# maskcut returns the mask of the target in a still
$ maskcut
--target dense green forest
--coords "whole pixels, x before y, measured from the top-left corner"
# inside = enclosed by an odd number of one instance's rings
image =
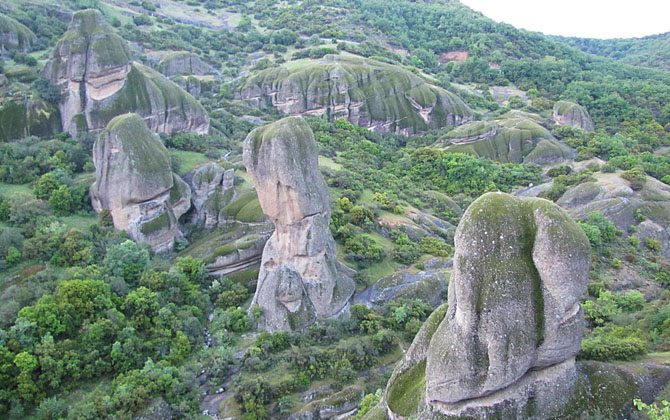
[[[146,1],[66,0],[61,2],[8,0],[0,4],[0,31],[34,35],[27,47],[0,47],[0,417],[12,419],[188,418],[284,419],[333,406],[359,420],[381,400],[394,367],[435,307],[430,298],[446,301],[455,230],[464,211],[478,196],[495,190],[512,193],[532,191],[568,209],[587,235],[593,250],[589,284],[581,306],[587,324],[579,360],[669,363],[670,339],[670,84],[666,34],[634,40],[601,40],[549,37],[493,21],[454,0],[413,1],[399,0],[174,0]],[[322,321],[300,332],[259,332],[250,303],[256,289],[260,258],[252,267],[226,275],[212,274],[216,259],[247,248],[261,237],[258,200],[242,159],[242,142],[253,128],[282,117],[278,107],[262,107],[240,97],[247,80],[265,70],[289,68],[295,60],[316,60],[351,54],[393,65],[430,85],[457,95],[472,109],[472,135],[482,135],[481,122],[510,131],[485,139],[503,146],[458,148],[455,126],[409,135],[375,131],[340,118],[304,112],[318,146],[320,168],[330,191],[331,231],[337,245],[337,256],[354,270],[357,293],[397,281],[396,275],[419,276],[427,271],[440,280],[439,294],[426,287],[374,304],[352,304],[349,317]],[[63,132],[61,121],[66,95],[45,72],[76,11],[94,8],[127,44],[134,63],[161,70],[172,53],[187,51],[201,59],[207,71],[164,75],[197,99],[209,116],[208,134],[160,132],[159,137],[169,153],[172,172],[190,182],[197,169],[211,162],[232,173],[236,201],[211,204],[231,224],[205,224],[194,209],[179,220],[179,236],[171,252],[157,253],[115,227],[109,210],[93,211],[89,187],[95,180],[94,151],[99,132]],[[558,124],[553,114],[558,100],[575,102],[589,112],[595,131]],[[670,388],[663,388],[655,405],[670,399]]]

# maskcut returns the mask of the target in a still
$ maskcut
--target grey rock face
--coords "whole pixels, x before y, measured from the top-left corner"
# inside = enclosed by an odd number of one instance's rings
[[[158,63],[158,71],[168,77],[180,75],[204,75],[213,73],[213,68],[202,60],[197,54],[185,51],[178,51],[170,54]]]
[[[568,125],[581,128],[585,131],[590,132],[594,131],[594,125],[592,120],[585,108],[575,103],[567,101],[558,101],[555,105],[553,111],[553,116],[554,120],[557,125]]]
[[[203,220],[203,214],[206,202],[217,190],[223,193],[233,186],[228,186],[228,188],[223,188],[222,183],[224,176],[224,169],[213,161],[196,169],[193,173],[192,179],[193,193],[192,199],[194,207],[198,214],[198,219]],[[234,171],[230,169],[232,175],[234,178]]]
[[[126,114],[113,119],[94,143],[93,158],[96,169],[96,180],[90,191],[93,208],[98,212],[105,208],[110,211],[115,227],[120,230],[125,230],[134,240],[147,242],[157,252],[171,249],[175,238],[181,237],[176,220],[190,209],[191,192],[185,182],[171,172],[170,158],[167,150],[163,145],[149,130],[138,114]]]
[[[44,71],[44,76],[60,87],[66,98],[60,109],[63,129],[73,134],[89,130],[97,131],[104,129],[111,119],[120,114],[131,112],[137,113],[145,120],[151,131],[171,133],[181,131],[207,132],[209,128],[209,118],[203,107],[188,93],[159,73],[138,63],[133,62],[125,41],[115,33],[99,11],[91,9],[76,12],[67,31],[58,42]]]
[[[251,305],[259,305],[264,310],[260,326],[270,331],[302,329],[316,318],[328,318],[336,315],[345,308],[354,290],[353,271],[337,261],[335,245],[329,229],[330,214],[328,189],[318,169],[317,150],[312,131],[302,117],[289,117],[252,131],[244,141],[244,162],[254,181],[262,209],[275,226],[275,231],[264,248],[257,290]]]
[[[418,299],[435,307],[442,303],[442,294],[446,289],[446,275],[443,271],[437,270],[429,270],[413,274],[406,272],[395,273],[381,278],[368,288],[356,295],[353,302],[356,304],[377,305],[381,305],[387,302],[400,298],[407,298]]]
[[[264,70],[249,78],[237,93],[236,97],[258,107],[274,106],[286,115],[325,115],[332,120],[343,118],[354,124],[382,133],[390,132],[407,135],[417,134],[433,129],[462,124],[472,119],[474,113],[457,95],[426,83],[419,77],[401,67],[350,55],[327,55],[317,60],[302,60],[286,66]]]
[[[524,418],[529,399],[537,401],[532,418],[546,418],[567,401],[576,379],[574,358],[580,348],[583,328],[579,299],[587,285],[590,262],[590,244],[580,227],[559,207],[546,200],[517,198],[503,193],[488,193],[476,200],[465,213],[456,231],[454,269],[449,286],[448,308],[438,309],[417,335],[404,360],[399,363],[389,383],[388,394],[389,410],[403,416],[408,415],[398,392],[419,375],[425,377],[425,393],[413,411],[436,412],[444,416],[473,416],[481,419],[508,409],[517,414],[503,418]]]

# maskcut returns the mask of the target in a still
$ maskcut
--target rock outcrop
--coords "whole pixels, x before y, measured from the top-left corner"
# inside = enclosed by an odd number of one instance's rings
[[[177,52],[172,52],[160,61],[157,68],[158,71],[167,77],[171,77],[181,75],[203,75],[210,74],[214,72],[213,68],[202,60],[197,54],[185,51],[179,51]]]
[[[454,269],[449,286],[449,303],[437,309],[426,322],[403,359],[396,367],[387,387],[387,409],[392,418],[464,418],[548,418],[560,411],[570,399],[576,382],[575,356],[580,349],[583,326],[579,300],[587,285],[591,254],[589,241],[579,226],[559,207],[546,200],[517,198],[503,193],[488,193],[476,200],[465,213],[456,231]]]
[[[126,42],[115,33],[99,11],[90,9],[75,13],[67,32],[59,40],[44,71],[45,77],[60,86],[66,98],[60,109],[63,129],[73,134],[89,130],[97,131],[104,129],[111,119],[118,115],[130,112],[139,114],[145,121],[152,132],[163,132],[194,131],[205,134],[209,128],[209,118],[203,107],[189,94],[158,72],[132,61]]]
[[[374,284],[356,295],[353,301],[354,304],[365,304],[369,306],[378,305],[382,305],[387,302],[401,298],[418,299],[434,307],[439,306],[442,302],[442,294],[446,289],[447,281],[447,276],[445,272],[441,270],[427,270],[414,274],[407,272],[400,272],[385,276],[376,281]]]
[[[213,206],[205,207],[215,193],[219,199],[219,194],[230,197],[225,204],[227,204],[232,201],[234,193],[233,189],[234,174],[234,170],[230,169],[226,171],[219,165],[213,162],[211,162],[194,170],[191,178],[192,192],[193,190],[192,200],[197,219],[205,222],[206,227],[211,227],[218,222],[218,212],[215,214],[205,212]]]
[[[243,152],[244,162],[254,181],[262,209],[274,224],[276,229],[264,248],[256,293],[251,306],[259,305],[263,312],[260,327],[270,331],[303,329],[317,318],[327,318],[335,316],[345,309],[354,291],[353,272],[337,260],[335,244],[329,229],[330,216],[328,188],[318,168],[317,146],[312,132],[307,123],[300,117],[288,117],[274,123],[255,129],[245,139]]]
[[[0,53],[4,54],[9,51],[15,51],[28,52],[36,38],[35,34],[27,27],[19,22],[1,13],[0,14]]]
[[[236,93],[236,97],[258,107],[274,106],[282,113],[292,115],[326,115],[331,121],[337,118],[344,118],[352,123],[378,132],[411,135],[447,126],[459,125],[471,119],[473,114],[469,107],[457,96],[441,88],[427,84],[423,79],[397,66],[349,55],[328,55],[318,60],[298,60],[277,68],[267,69],[248,79],[242,88]]]
[[[553,117],[556,124],[560,126],[567,125],[580,128],[585,131],[590,132],[594,132],[594,123],[585,108],[578,104],[567,101],[557,101],[553,109]]]
[[[24,103],[11,102],[0,108],[0,140],[11,140],[23,138],[30,136],[46,137],[61,132],[61,124],[59,111],[56,107],[40,99],[30,99]]]
[[[477,121],[468,123],[453,130],[438,141],[437,145],[443,147],[449,152],[466,153],[499,161],[505,163],[518,163],[555,164],[570,159],[573,154],[569,147],[557,141],[547,129],[540,124],[536,115],[516,112],[505,115],[498,119],[490,121]]]
[[[643,240],[647,238],[659,240],[662,245],[662,254],[670,259],[670,186],[648,176],[645,185],[639,190],[634,190],[630,187],[628,182],[620,177],[621,172],[616,173],[595,173],[595,182],[586,182],[569,188],[556,203],[566,209],[574,218],[582,220],[586,218],[590,212],[599,211],[619,229],[627,233],[630,226],[639,224],[636,236]],[[638,213],[647,218],[641,224],[638,220]]]
[[[157,252],[171,249],[175,239],[181,236],[177,221],[190,207],[191,191],[187,184],[171,171],[170,157],[167,150],[158,138],[151,133],[140,116],[136,114],[126,114],[112,119],[105,130],[101,132],[94,145],[93,158],[96,170],[96,180],[90,190],[93,208],[99,213],[103,208],[109,210],[116,228],[125,231],[136,241],[145,241]]]

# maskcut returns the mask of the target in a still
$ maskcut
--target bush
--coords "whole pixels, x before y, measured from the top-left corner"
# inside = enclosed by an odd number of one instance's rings
[[[643,339],[639,337],[641,331],[637,331],[616,327],[611,329],[599,328],[593,331],[592,336],[585,338],[582,342],[582,346],[578,358],[584,360],[613,361],[616,360],[629,360],[647,353],[647,344]]]
[[[655,239],[649,238],[645,238],[645,244],[650,250],[658,252],[661,251],[662,245],[660,241]]]
[[[630,186],[633,190],[639,190],[643,188],[646,182],[646,174],[642,171],[638,169],[633,169],[625,171],[621,174],[621,177],[629,182]]]

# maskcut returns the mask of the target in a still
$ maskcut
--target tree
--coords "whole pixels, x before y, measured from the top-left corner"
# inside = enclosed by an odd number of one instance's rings
[[[65,216],[71,213],[73,209],[74,205],[73,199],[70,193],[69,188],[65,185],[61,185],[58,189],[54,190],[51,195],[48,202],[49,203],[49,207],[55,215],[60,216]]]
[[[137,328],[141,330],[146,330],[150,328],[154,318],[158,315],[160,307],[157,299],[158,295],[145,287],[139,287],[138,289],[128,294],[124,302],[123,307],[124,311],[129,317]]]
[[[149,253],[147,249],[130,240],[127,240],[120,244],[112,246],[108,250],[104,260],[104,265],[110,269],[112,275],[124,278],[128,283],[133,284],[138,280],[147,267],[149,260]]]
[[[49,172],[41,176],[33,188],[33,191],[36,197],[40,199],[48,200],[53,192],[62,186],[62,185],[51,172]]]

